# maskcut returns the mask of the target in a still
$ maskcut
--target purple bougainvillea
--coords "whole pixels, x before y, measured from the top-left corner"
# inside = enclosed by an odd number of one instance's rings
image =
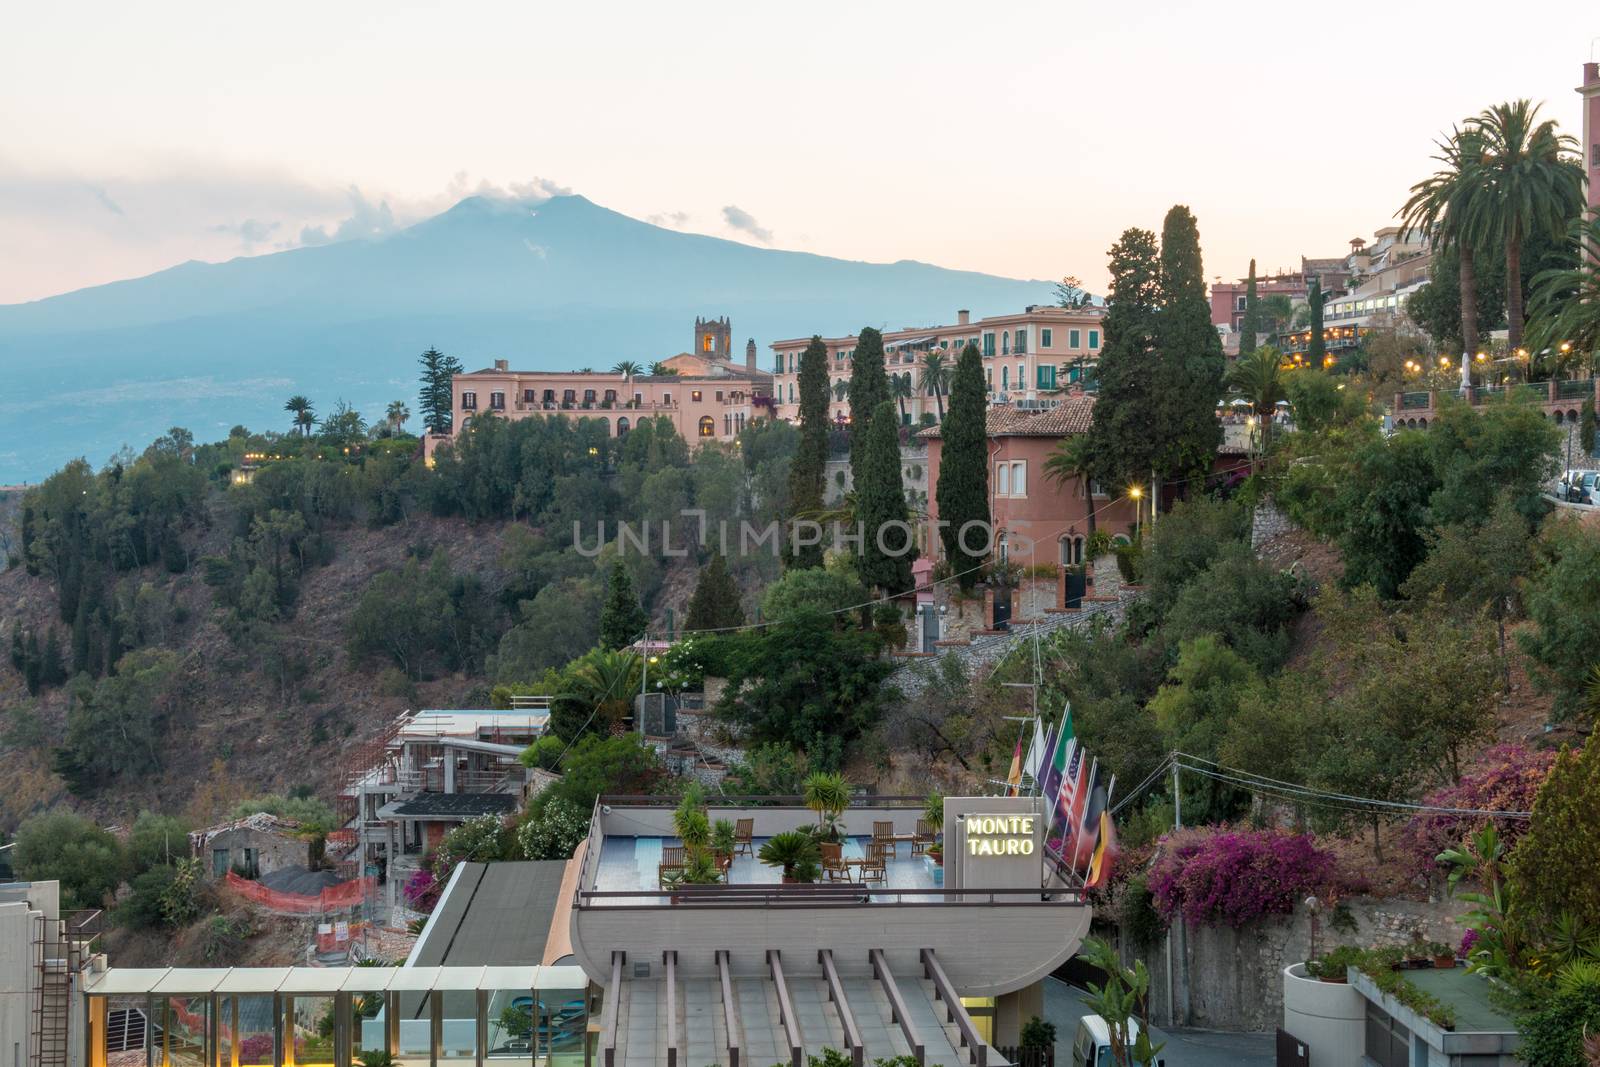
[[[1165,838],[1147,878],[1155,907],[1167,921],[1180,914],[1190,923],[1239,927],[1264,916],[1288,914],[1306,895],[1324,890],[1339,883],[1334,855],[1318,847],[1310,836],[1268,831],[1243,831],[1224,828],[1184,831]]]
[[[417,911],[431,913],[442,891],[443,887],[430,869],[420,868],[413,872],[403,888],[403,894],[408,906]]]
[[[1530,811],[1537,791],[1547,776],[1556,754],[1552,751],[1533,751],[1516,744],[1500,744],[1485,750],[1475,766],[1455,784],[1426,795],[1423,802],[1431,806],[1481,811]],[[1446,812],[1425,812],[1409,820],[1401,834],[1401,848],[1412,871],[1419,879],[1438,872],[1436,858],[1443,850],[1458,847],[1490,821],[1490,817]],[[1492,819],[1508,851],[1527,828],[1527,819]]]

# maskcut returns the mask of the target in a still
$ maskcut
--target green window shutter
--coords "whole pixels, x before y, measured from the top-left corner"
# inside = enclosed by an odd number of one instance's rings
[[[1069,348],[1075,349],[1080,347],[1081,339],[1081,330],[1073,329],[1069,331]]]
[[[1100,346],[1100,331],[1092,328],[1089,332],[1089,349],[1098,349]]]

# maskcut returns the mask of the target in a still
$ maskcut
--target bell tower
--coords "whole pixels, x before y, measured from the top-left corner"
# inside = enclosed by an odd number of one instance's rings
[[[704,319],[697,317],[695,321],[695,337],[691,353],[703,358],[727,361],[731,356],[731,324],[729,318],[725,316],[717,319]]]

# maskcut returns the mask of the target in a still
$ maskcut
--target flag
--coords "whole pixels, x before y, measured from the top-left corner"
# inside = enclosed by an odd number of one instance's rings
[[[1030,781],[1037,783],[1041,776],[1047,740],[1045,731],[1041,720],[1036,715],[1033,721],[1033,738],[1028,749],[1023,768],[1024,773]]]
[[[1013,797],[1017,796],[1022,778],[1022,767],[1023,753],[1021,736],[1020,735],[1015,747],[1014,754],[1007,779],[1008,784],[1007,795]]]
[[[1044,777],[1042,793],[1046,800],[1047,805],[1052,803],[1060,788],[1061,778],[1072,753],[1077,747],[1074,734],[1069,703],[1066,709]]]
[[[1113,824],[1109,811],[1101,811],[1098,841],[1090,861],[1089,870],[1085,883],[1085,889],[1096,889],[1106,884],[1109,880],[1114,862],[1119,853]]]
[[[1061,829],[1061,845],[1065,848],[1075,825],[1073,820],[1072,807],[1085,765],[1085,749],[1074,742],[1073,750],[1068,758],[1052,800],[1049,821],[1051,825],[1059,824]]]
[[[1076,830],[1071,860],[1075,869],[1088,866],[1097,845],[1101,821],[1100,816],[1109,809],[1107,788],[1094,776],[1086,793],[1081,818]]]
[[[1085,810],[1094,787],[1098,770],[1098,760],[1079,760],[1079,766],[1070,794],[1064,790],[1061,805],[1063,856],[1068,866],[1077,871],[1081,865],[1078,849]]]
[[[1044,793],[1043,787],[1052,767],[1058,739],[1055,725],[1052,724],[1046,734],[1045,746],[1041,754],[1039,765],[1039,774],[1035,779],[1034,784],[1035,792]]]

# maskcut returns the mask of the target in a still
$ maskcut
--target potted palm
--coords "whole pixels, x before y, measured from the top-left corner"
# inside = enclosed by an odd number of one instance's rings
[[[764,865],[781,868],[782,882],[786,884],[815,882],[820,873],[820,850],[814,835],[800,830],[778,832],[763,843],[758,853],[758,858]]]
[[[848,783],[841,774],[815,771],[804,780],[803,795],[805,805],[817,814],[818,820],[814,834],[818,841],[841,842],[845,835],[837,820],[849,803],[850,791]]]
[[[929,794],[925,803],[923,818],[935,835],[934,842],[927,847],[926,852],[940,867],[943,863],[942,840],[942,833],[944,814],[944,797],[942,793],[935,791]]]
[[[1348,968],[1356,964],[1362,955],[1361,950],[1351,946],[1346,945],[1336,947],[1322,956],[1306,962],[1305,969],[1308,975],[1327,983],[1346,983]]]
[[[703,885],[716,884],[722,880],[722,871],[714,856],[709,852],[703,849],[690,854],[687,858],[678,882],[684,885]]]
[[[725,871],[731,866],[733,855],[737,848],[736,829],[734,823],[726,819],[716,819],[711,828],[709,846],[719,867]]]

